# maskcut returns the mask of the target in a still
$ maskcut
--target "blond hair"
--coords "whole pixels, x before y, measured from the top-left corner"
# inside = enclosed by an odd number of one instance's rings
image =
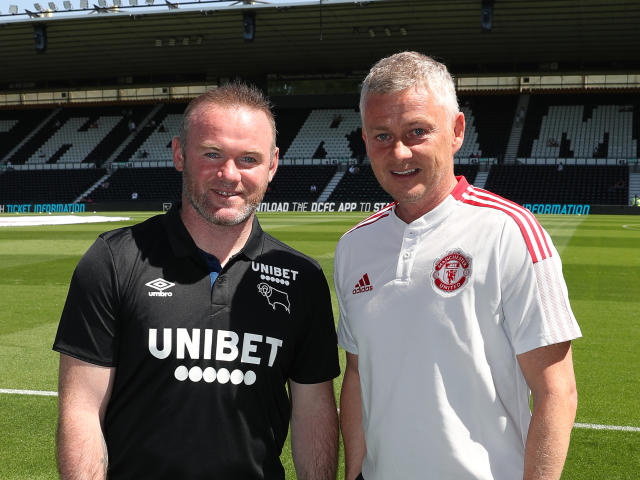
[[[459,107],[456,95],[454,82],[446,66],[430,57],[417,52],[407,51],[389,56],[378,61],[371,69],[362,84],[360,99],[360,111],[362,116],[366,99],[369,94],[384,94],[395,93],[411,87],[421,86],[426,88],[434,97],[436,103],[445,107],[449,112],[453,116],[459,112]]]

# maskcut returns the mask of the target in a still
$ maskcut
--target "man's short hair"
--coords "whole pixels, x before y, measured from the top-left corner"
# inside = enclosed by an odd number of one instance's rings
[[[360,111],[362,116],[367,94],[386,94],[395,93],[416,86],[426,87],[434,96],[435,102],[445,107],[453,116],[460,111],[456,95],[454,82],[446,66],[430,57],[417,52],[408,51],[395,54],[380,60],[373,66],[362,84],[360,100]]]
[[[233,108],[244,107],[264,112],[271,126],[273,136],[271,152],[272,158],[275,152],[276,142],[276,128],[274,115],[272,109],[272,105],[263,92],[256,87],[240,81],[234,81],[208,91],[193,99],[187,106],[184,112],[179,137],[181,149],[186,155],[187,139],[188,132],[193,111],[202,105],[209,105],[213,107]]]

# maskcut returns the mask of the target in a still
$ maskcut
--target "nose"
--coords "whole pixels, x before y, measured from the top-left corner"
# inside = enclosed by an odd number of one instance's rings
[[[217,176],[222,180],[226,182],[239,182],[240,178],[239,170],[237,168],[233,159],[227,159],[221,166],[219,170]]]
[[[410,148],[400,140],[395,142],[393,149],[393,154],[396,159],[408,159],[412,157],[412,152]]]

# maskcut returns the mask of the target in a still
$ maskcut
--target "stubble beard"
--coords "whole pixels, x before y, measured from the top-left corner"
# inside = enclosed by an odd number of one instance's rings
[[[214,225],[223,226],[233,226],[241,224],[249,220],[258,207],[266,191],[266,186],[255,195],[248,199],[246,204],[242,207],[231,217],[226,217],[220,214],[219,209],[213,206],[205,191],[200,197],[196,196],[190,188],[188,175],[183,175],[183,190],[189,202],[196,212],[208,222]]]

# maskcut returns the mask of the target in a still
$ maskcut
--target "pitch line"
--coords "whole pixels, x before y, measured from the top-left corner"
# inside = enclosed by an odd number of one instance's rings
[[[640,427],[626,426],[605,425],[585,423],[578,423],[574,423],[574,428],[598,430],[624,431],[633,432],[640,432]],[[0,394],[34,395],[35,396],[58,396],[58,392],[52,391],[26,390],[11,389],[0,389]]]
[[[58,392],[50,391],[29,390],[7,389],[0,389],[0,394],[12,394],[23,395],[46,396],[58,396]]]
[[[626,426],[619,426],[605,425],[582,423],[574,423],[574,428],[590,429],[597,430],[604,430],[623,431],[636,432],[640,432],[640,427]]]

